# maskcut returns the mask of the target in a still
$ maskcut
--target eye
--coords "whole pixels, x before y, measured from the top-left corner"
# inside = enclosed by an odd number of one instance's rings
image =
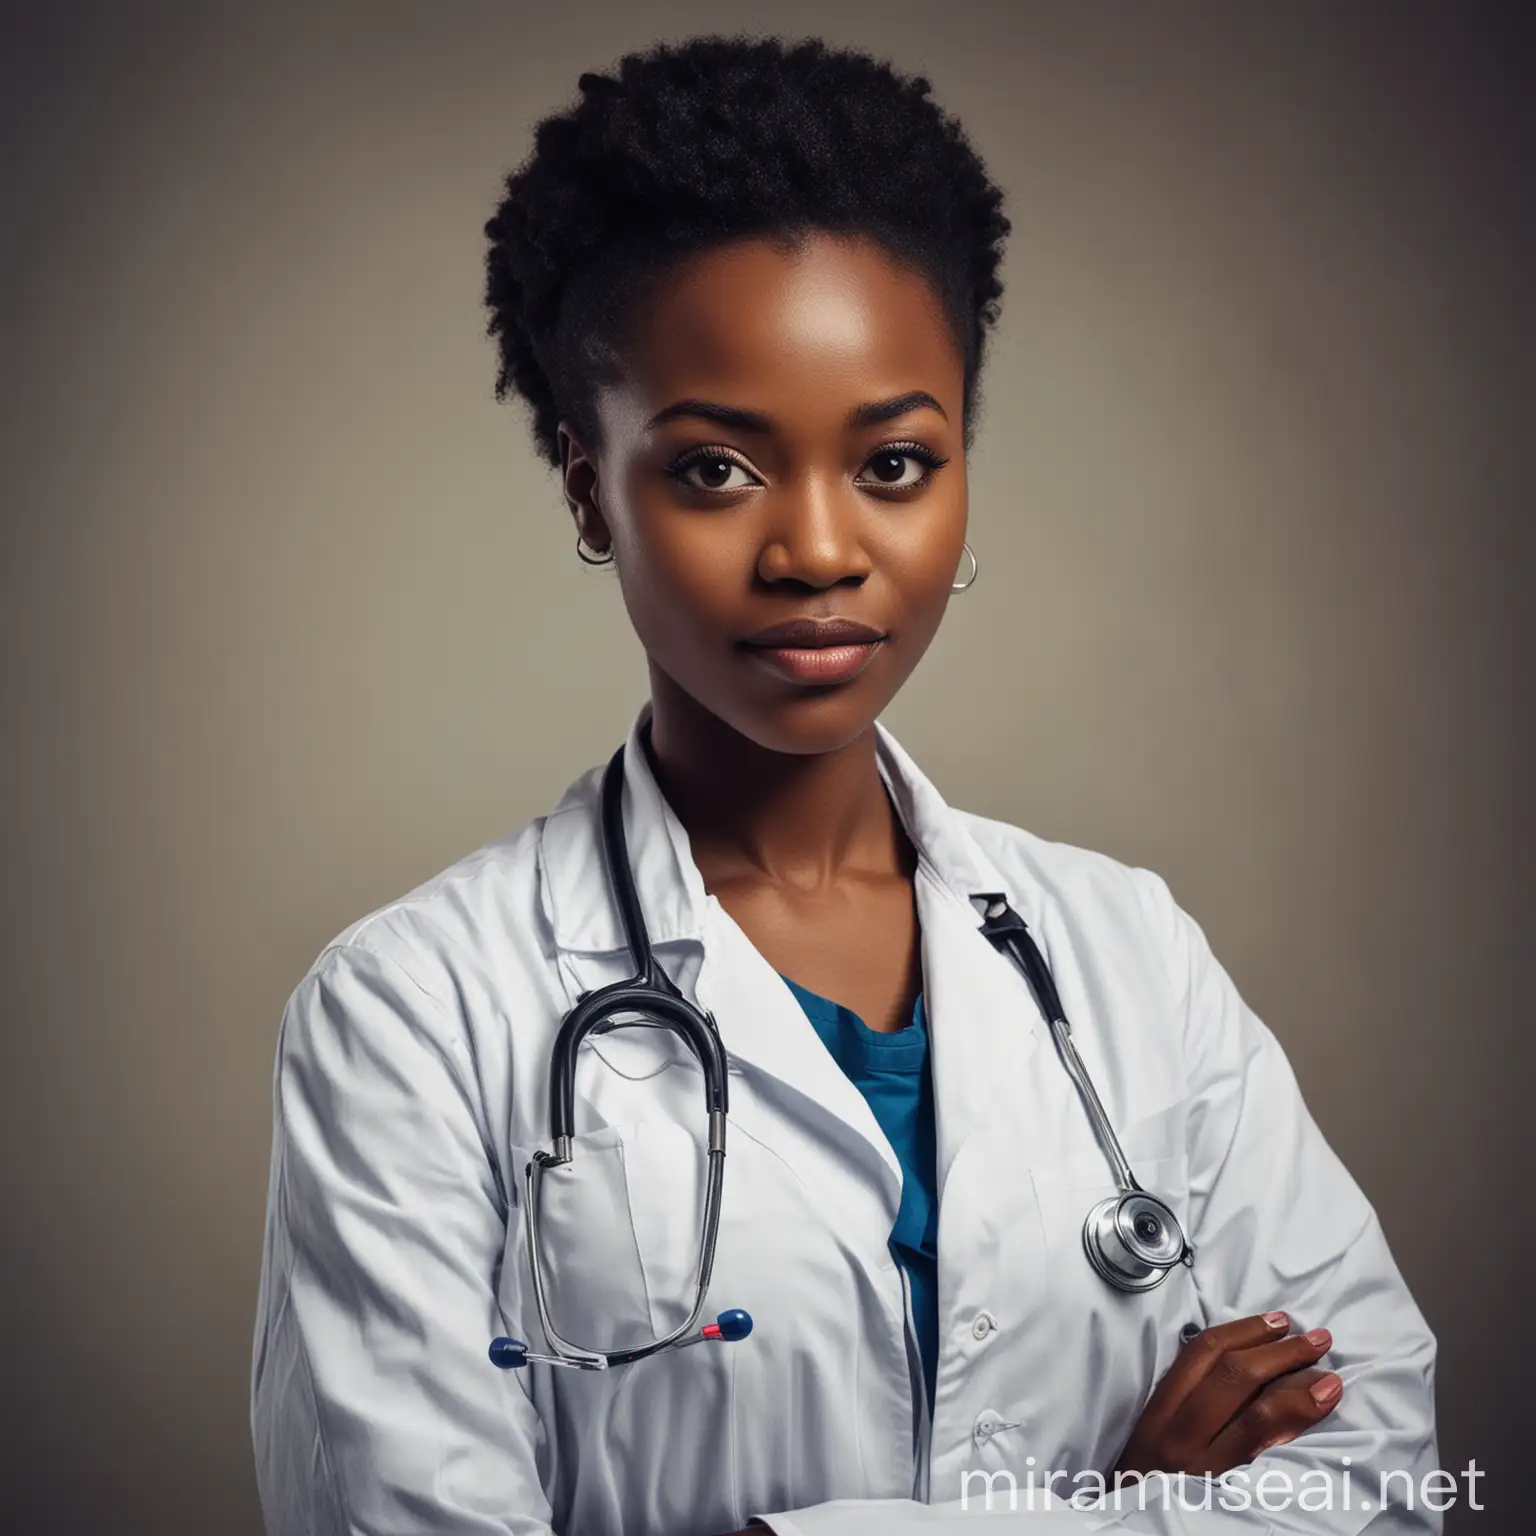
[[[690,449],[666,466],[665,472],[689,488],[709,494],[725,494],[763,483],[738,455],[724,447],[709,445]],[[855,483],[903,492],[916,490],[927,484],[935,472],[949,461],[917,442],[902,442],[882,447],[865,461],[865,469],[872,471],[872,478],[860,478]]]
[[[866,462],[866,468],[873,471],[873,480],[862,480],[857,483],[877,485],[883,489],[912,490],[926,484],[935,472],[949,461],[918,443],[898,443],[885,446],[875,452]]]
[[[666,472],[692,489],[715,493],[735,491],[760,482],[735,455],[718,447],[707,446],[690,450],[666,466]],[[734,474],[747,477],[734,481],[730,478]]]

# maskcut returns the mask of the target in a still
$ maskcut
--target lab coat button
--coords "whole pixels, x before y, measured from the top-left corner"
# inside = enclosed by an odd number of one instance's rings
[[[987,1338],[997,1327],[995,1320],[988,1312],[982,1311],[975,1318],[972,1329],[973,1337],[979,1341]]]
[[[1195,1322],[1187,1322],[1180,1330],[1181,1343],[1188,1344],[1203,1331],[1199,1324]]]
[[[975,1439],[979,1442],[983,1442],[989,1439],[1001,1426],[1000,1416],[991,1410],[986,1410],[977,1417],[973,1429]]]

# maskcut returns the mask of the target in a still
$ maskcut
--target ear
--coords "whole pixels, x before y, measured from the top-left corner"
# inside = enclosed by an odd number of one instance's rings
[[[581,540],[596,554],[611,548],[612,535],[602,511],[597,465],[583,447],[567,419],[562,419],[557,425],[557,438],[561,459],[561,473],[563,494]]]

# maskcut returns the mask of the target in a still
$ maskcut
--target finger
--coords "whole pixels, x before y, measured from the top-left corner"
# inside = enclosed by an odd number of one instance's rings
[[[1248,1348],[1284,1337],[1289,1325],[1288,1315],[1279,1311],[1240,1318],[1204,1329],[1186,1344],[1152,1392],[1138,1422],[1138,1435],[1144,1430],[1155,1433],[1167,1424],[1193,1390],[1230,1350]]]
[[[1312,1366],[1281,1374],[1275,1378],[1276,1384],[1286,1384],[1309,1386],[1330,1373],[1321,1366]],[[1226,1430],[1237,1420],[1248,1405],[1244,1403],[1243,1408],[1236,1411],[1227,1422],[1221,1425],[1217,1432],[1209,1437],[1211,1442],[1215,1441],[1221,1432]],[[1269,1446],[1260,1449],[1273,1448]]]
[[[1277,1378],[1315,1364],[1332,1346],[1332,1335],[1325,1329],[1315,1329],[1306,1334],[1286,1337],[1253,1348],[1229,1350],[1217,1360],[1171,1416],[1166,1428],[1178,1443],[1205,1447]]]
[[[1289,1441],[1331,1414],[1342,1400],[1343,1385],[1339,1375],[1328,1371],[1307,1370],[1271,1383],[1211,1442],[1210,1459],[1225,1469],[1253,1461],[1266,1450]]]
[[[1227,1426],[1212,1443],[1211,1456],[1226,1465],[1240,1465],[1254,1460],[1266,1451],[1290,1441],[1332,1413],[1343,1399],[1342,1381],[1335,1373],[1318,1369],[1307,1369],[1277,1380]]]

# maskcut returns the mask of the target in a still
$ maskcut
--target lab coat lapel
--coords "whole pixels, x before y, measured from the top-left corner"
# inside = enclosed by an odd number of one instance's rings
[[[1054,1079],[1040,1070],[1054,1052],[1048,1029],[1023,974],[979,932],[985,911],[979,895],[1002,894],[1029,925],[1038,942],[1047,901],[1038,886],[1008,877],[990,860],[957,814],[885,727],[878,725],[880,769],[919,858],[916,886],[936,1116],[936,1156],[939,1190],[963,1144],[1002,1115],[1016,1123],[1035,1089],[1050,1095]],[[1043,1041],[1050,1048],[1045,1055],[1036,1055]]]
[[[698,986],[700,1002],[714,1015],[734,1071],[751,1091],[745,1095],[732,1083],[731,1117],[741,1130],[768,1145],[813,1186],[821,1181],[816,1154],[802,1133],[790,1139],[775,1131],[775,1120],[783,1114],[814,1133],[814,1145],[829,1146],[837,1163],[855,1159],[878,1181],[894,1225],[902,1184],[901,1164],[863,1094],[838,1065],[783,980],[719,903],[710,897],[704,963]]]
[[[601,785],[606,761],[576,779],[544,822],[539,836],[540,901],[559,950],[566,955],[622,955],[626,949],[624,933],[604,861],[601,832]],[[628,855],[644,922],[654,948],[701,943],[707,900],[701,876],[693,860],[686,831],[666,803],[649,765],[641,737],[652,712],[648,702],[634,719],[625,742],[623,815]]]
[[[936,1159],[939,1188],[964,1143],[1000,1113],[1018,1114],[1020,1086],[1028,1080],[1041,1036],[1041,1019],[1023,979],[981,934],[971,906],[960,902],[927,871],[920,868],[917,879],[919,912],[923,930],[923,961],[936,1120]]]

